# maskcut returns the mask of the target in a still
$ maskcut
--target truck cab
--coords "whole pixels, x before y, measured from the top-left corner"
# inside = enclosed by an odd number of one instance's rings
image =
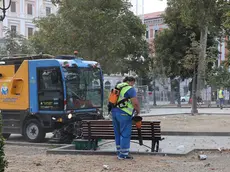
[[[75,56],[64,55],[55,57],[51,56],[40,55],[36,56],[23,58],[15,58],[3,60],[0,66],[0,85],[1,89],[0,98],[0,108],[2,113],[3,127],[3,136],[7,137],[11,134],[22,134],[29,142],[40,142],[44,140],[46,133],[54,131],[63,127],[84,119],[98,119],[102,118],[103,94],[103,76],[99,63],[92,61],[86,61]]]

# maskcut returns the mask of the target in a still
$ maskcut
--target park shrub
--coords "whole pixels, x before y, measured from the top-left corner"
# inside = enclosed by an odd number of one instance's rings
[[[4,145],[4,139],[2,135],[2,122],[1,118],[2,120],[1,115],[0,113],[0,172],[4,172],[6,167],[7,167],[8,164],[6,160],[5,160]]]

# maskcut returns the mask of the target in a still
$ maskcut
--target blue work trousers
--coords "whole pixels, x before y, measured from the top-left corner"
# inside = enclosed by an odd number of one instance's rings
[[[115,139],[117,151],[119,157],[124,157],[128,155],[129,154],[130,144],[131,135],[132,129],[132,117],[129,115],[124,113],[116,112],[112,112],[112,118],[114,130],[115,135]]]
[[[224,98],[219,98],[220,107],[222,107],[224,104]]]

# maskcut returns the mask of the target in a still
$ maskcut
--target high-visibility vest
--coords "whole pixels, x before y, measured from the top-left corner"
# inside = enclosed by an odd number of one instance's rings
[[[219,90],[219,95],[218,93],[219,98],[224,98],[224,95],[222,94],[223,92],[223,90]]]
[[[130,99],[128,99],[128,100],[118,106],[118,108],[119,108],[123,111],[127,113],[128,115],[132,115],[133,113],[134,108]],[[126,92],[132,88],[132,86],[127,85],[126,87],[122,88],[122,90],[121,91],[117,102],[121,101],[122,100],[126,99],[124,96]],[[128,83],[121,83],[117,85],[118,88],[123,86],[127,84]]]

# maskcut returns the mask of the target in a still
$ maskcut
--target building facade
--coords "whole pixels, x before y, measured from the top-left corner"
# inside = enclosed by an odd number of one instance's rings
[[[4,38],[4,32],[3,28],[6,27],[19,33],[23,35],[27,38],[31,36],[34,32],[36,29],[35,25],[33,24],[33,20],[40,17],[44,17],[47,16],[52,13],[56,13],[57,11],[57,7],[52,4],[50,0],[12,0],[11,6],[10,7],[7,11],[6,13],[6,17],[3,22],[0,23],[0,38]],[[5,0],[7,5],[8,3],[9,5],[9,0]]]
[[[224,37],[226,38],[220,38],[221,41],[219,41],[218,49],[219,53],[218,60],[218,66],[220,66],[220,65],[223,61],[227,60],[227,56],[229,55],[229,50],[227,48],[227,42],[229,39],[229,37]]]
[[[164,22],[163,17],[160,15],[164,14],[164,11],[159,11],[161,12],[157,12],[146,14],[144,16],[144,24],[145,24],[147,28],[146,33],[146,40],[147,38],[148,42],[152,42],[154,39],[157,33],[158,32],[164,29],[165,28],[167,28],[167,26]]]

